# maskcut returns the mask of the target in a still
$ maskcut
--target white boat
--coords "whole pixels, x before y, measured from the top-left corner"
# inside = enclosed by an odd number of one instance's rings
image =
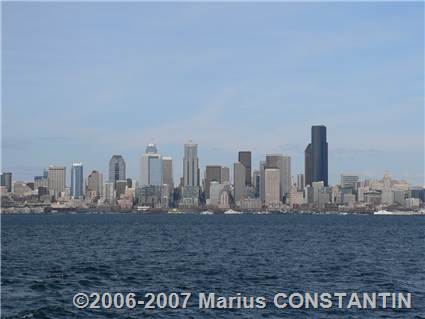
[[[210,211],[203,211],[199,214],[202,215],[213,215],[214,213]]]
[[[270,212],[266,211],[257,211],[259,212],[254,212],[254,214],[262,215],[265,214],[270,214]]]
[[[418,215],[422,214],[420,212],[410,211],[392,211],[392,212],[384,210],[379,210],[381,211],[374,212],[374,215],[390,215],[405,216],[414,215]]]
[[[384,210],[381,210],[379,211],[374,212],[374,215],[392,215],[395,213]]]
[[[231,209],[226,211],[225,210],[224,214],[244,214],[242,212],[238,211],[236,211]]]

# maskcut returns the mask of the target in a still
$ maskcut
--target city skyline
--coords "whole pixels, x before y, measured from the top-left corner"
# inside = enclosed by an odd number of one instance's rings
[[[318,124],[328,127],[329,159],[329,184],[335,184],[343,172],[379,178],[387,171],[400,178],[422,186],[424,179],[424,77],[424,56],[424,3],[330,3],[272,3],[259,5],[252,3],[178,4],[129,3],[125,4],[67,3],[3,3],[3,49],[2,170],[14,172],[17,180],[30,180],[50,164],[71,166],[73,162],[83,161],[85,173],[97,169],[106,174],[111,154],[121,154],[126,160],[128,177],[138,179],[140,159],[147,144],[156,143],[161,154],[181,159],[181,145],[191,139],[199,144],[200,171],[204,171],[206,165],[234,166],[236,150],[251,150],[253,170],[266,153],[280,153],[291,156],[292,176],[304,171],[304,150],[310,137],[305,128]],[[174,179],[182,175],[182,165],[174,165]],[[74,17],[78,11],[78,22]]]
[[[114,183],[119,180],[125,180],[128,178],[143,185],[161,185],[158,175],[155,182],[146,182],[146,170],[150,171],[149,164],[143,164],[147,155],[150,163],[151,155],[162,162],[155,165],[155,170],[159,169],[160,176],[162,176],[163,164],[164,160],[172,162],[171,176],[175,186],[180,184],[180,179],[184,180],[184,171],[177,168],[184,166],[185,160],[185,152],[186,146],[196,146],[196,155],[199,150],[199,145],[192,140],[180,145],[185,147],[181,153],[181,157],[175,158],[169,155],[166,151],[160,153],[158,144],[153,143],[149,143],[145,146],[145,151],[141,154],[137,160],[139,164],[136,172],[133,174],[128,174],[127,165],[127,159],[121,154],[112,154],[106,161],[106,168],[90,167],[88,170],[85,162],[81,159],[67,163],[49,163],[44,166],[32,176],[27,179],[20,179],[15,176],[22,176],[19,171],[2,169],[2,173],[13,173],[13,182],[20,181],[25,182],[32,181],[51,168],[57,168],[69,170],[69,174],[65,174],[65,186],[72,188],[72,183],[73,169],[75,165],[81,165],[85,167],[83,176],[84,180],[88,179],[89,175],[94,172],[98,172],[107,177],[103,181]],[[315,181],[323,181],[319,178],[311,179],[309,183],[305,176],[309,170],[306,165],[309,161],[307,154],[307,149],[312,144],[308,141],[305,148],[302,169],[299,171],[294,171],[292,167],[292,157],[284,153],[275,153],[269,152],[261,155],[255,154],[259,159],[258,163],[251,159],[251,181],[255,171],[260,172],[262,165],[273,169],[275,165],[267,164],[268,160],[275,162],[277,157],[281,160],[289,160],[289,171],[293,184],[298,182],[298,175],[303,175],[303,182],[308,185]],[[241,153],[250,153],[250,157],[254,155],[252,151],[246,150],[240,151],[235,149],[233,161],[228,165],[223,164],[223,162],[209,163],[207,160],[197,157],[198,172],[195,174],[198,181],[194,184],[201,184],[201,180],[207,178],[209,169],[218,167],[230,170],[231,176],[234,174],[234,164],[242,164],[240,156]],[[357,176],[362,180],[374,179],[379,180],[386,174],[391,174],[394,178],[408,182],[413,186],[421,186],[425,187],[425,182],[417,184],[408,179],[396,175],[391,171],[387,170],[381,175],[363,175],[355,171],[345,170],[338,172],[333,172],[335,177],[334,182],[328,182],[330,186],[335,185],[339,185],[341,175],[352,175]],[[315,127],[324,127],[326,141],[326,131],[327,127],[323,125],[312,125],[311,130]],[[244,177],[243,184],[249,186],[244,180],[248,177]],[[327,173],[333,169],[327,168]],[[229,181],[234,182],[233,177]]]

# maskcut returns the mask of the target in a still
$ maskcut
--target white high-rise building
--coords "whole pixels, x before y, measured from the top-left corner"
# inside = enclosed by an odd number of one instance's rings
[[[163,165],[162,161],[161,156],[158,152],[155,144],[148,144],[145,153],[142,157],[140,163],[140,186],[162,186],[163,183],[162,178],[162,169]]]
[[[322,181],[318,182],[312,182],[313,194],[313,201],[314,203],[318,203],[319,201],[319,195],[321,191],[324,187],[324,182]]]
[[[280,175],[281,177],[280,169],[276,168],[268,168],[266,169],[265,170],[265,206],[278,206],[280,203]]]
[[[53,166],[53,165],[48,168],[48,187],[51,192],[53,192],[55,196],[59,195],[59,193],[64,192],[66,187],[66,167],[62,166]]]

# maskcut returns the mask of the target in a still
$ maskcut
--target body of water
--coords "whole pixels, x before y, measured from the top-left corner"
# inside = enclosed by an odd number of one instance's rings
[[[425,220],[424,216],[308,215],[206,215],[77,214],[73,215],[2,215],[2,267],[1,271],[2,295],[2,318],[267,318],[425,318]],[[413,308],[409,310],[381,309],[377,310],[339,309],[278,309],[273,304],[273,296],[280,292],[412,292]],[[143,305],[130,309],[78,309],[73,304],[73,296],[78,292],[134,292],[140,297],[149,292],[189,292],[193,294],[186,309],[144,309]],[[246,296],[266,296],[267,306],[262,309],[199,309],[197,295],[201,292],[213,292],[221,296],[233,296],[239,293]]]

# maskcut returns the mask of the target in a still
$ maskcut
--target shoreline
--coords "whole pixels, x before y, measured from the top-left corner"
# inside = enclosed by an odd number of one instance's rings
[[[359,211],[337,211],[315,210],[297,210],[275,211],[237,211],[233,210],[223,211],[204,210],[200,209],[196,210],[149,210],[145,211],[129,210],[116,210],[74,209],[50,210],[20,209],[19,210],[15,208],[11,211],[2,209],[0,215],[87,215],[110,214],[156,215],[365,215],[388,216],[425,216],[425,210],[409,211]]]

